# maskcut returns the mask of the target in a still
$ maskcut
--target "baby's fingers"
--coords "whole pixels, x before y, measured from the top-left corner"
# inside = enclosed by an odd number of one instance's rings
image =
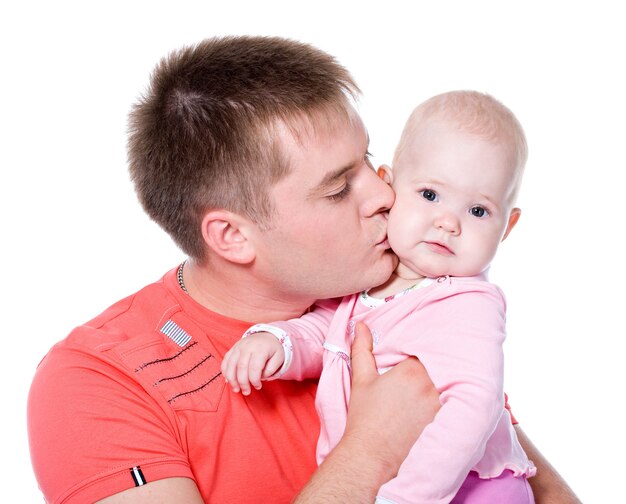
[[[254,388],[258,390],[262,388],[261,380],[264,367],[265,367],[266,358],[264,355],[254,354],[250,359],[248,369],[248,376],[249,382]]]
[[[235,374],[236,372],[236,380],[243,395],[249,395],[251,391],[250,380],[250,354],[245,352],[240,355],[236,365]]]
[[[236,346],[225,354],[221,367],[222,374],[226,382],[231,386],[232,390],[236,393],[240,391],[239,384],[237,380],[237,368],[240,357],[240,353]]]
[[[273,354],[266,364],[262,374],[262,379],[267,379],[273,376],[282,366],[284,362],[284,353],[281,351]]]

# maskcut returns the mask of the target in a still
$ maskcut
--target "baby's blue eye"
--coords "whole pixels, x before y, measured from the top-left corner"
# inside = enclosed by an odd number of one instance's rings
[[[484,216],[488,215],[488,211],[484,208],[480,206],[475,206],[470,209],[470,213],[474,216],[480,218],[484,217]]]
[[[429,201],[436,201],[437,199],[437,194],[433,191],[428,189],[424,189],[426,190],[421,191],[422,196]]]

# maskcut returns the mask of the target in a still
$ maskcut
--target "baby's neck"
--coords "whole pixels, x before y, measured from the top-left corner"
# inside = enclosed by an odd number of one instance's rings
[[[379,286],[373,288],[368,291],[368,294],[373,297],[382,299],[399,293],[419,283],[424,280],[424,277],[415,274],[408,276],[400,276],[396,270],[385,283]]]

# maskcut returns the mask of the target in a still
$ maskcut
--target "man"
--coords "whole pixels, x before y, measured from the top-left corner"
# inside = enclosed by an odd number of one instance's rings
[[[354,386],[345,438],[316,472],[313,455],[318,426],[313,404],[315,381],[269,383],[260,393],[245,397],[227,392],[219,370],[221,357],[251,323],[297,317],[317,299],[340,296],[384,282],[397,262],[386,243],[386,213],[393,201],[393,192],[376,176],[368,160],[366,130],[350,101],[359,91],[347,71],[326,54],[310,46],[276,38],[234,37],[208,40],[170,55],[156,68],[148,94],[132,111],[129,147],[130,170],[139,198],[148,214],[165,229],[190,258],[158,282],[121,301],[56,345],[38,368],[29,399],[29,428],[34,469],[47,501],[60,502],[289,502],[308,481],[296,502],[371,502],[381,484],[393,477],[411,444],[438,408],[437,396],[419,363],[407,361],[382,377],[376,377],[367,334],[360,334],[353,349]]]

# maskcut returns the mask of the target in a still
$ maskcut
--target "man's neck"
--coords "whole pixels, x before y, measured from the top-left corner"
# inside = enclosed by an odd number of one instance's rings
[[[190,259],[185,264],[183,271],[183,281],[188,294],[197,302],[210,310],[230,318],[255,323],[262,323],[299,317],[316,300],[303,298],[293,299],[284,299],[276,295],[271,286],[258,281],[249,272],[245,267],[222,265],[215,267],[201,265]]]

